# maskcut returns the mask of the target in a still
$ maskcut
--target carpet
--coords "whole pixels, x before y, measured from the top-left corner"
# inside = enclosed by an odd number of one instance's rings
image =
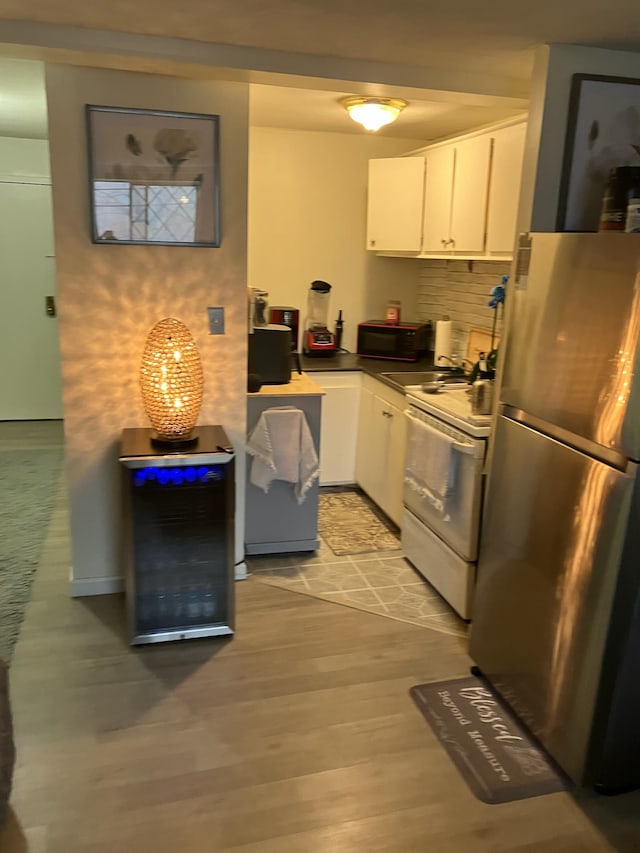
[[[379,551],[390,551],[401,548],[397,529],[363,493],[355,490],[334,492],[321,490],[319,497],[319,515],[318,530],[323,539],[337,556],[349,555]]]
[[[485,803],[497,804],[566,790],[570,784],[511,711],[485,681],[475,675],[462,678],[419,685],[411,688],[410,694],[441,744],[476,797]]]
[[[28,450],[0,450],[0,658],[9,662],[18,636],[30,595],[33,576],[37,568],[53,507],[61,470],[63,454],[61,448]]]

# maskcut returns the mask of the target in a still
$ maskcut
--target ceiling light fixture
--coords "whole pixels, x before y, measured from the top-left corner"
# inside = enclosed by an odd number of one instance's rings
[[[401,111],[408,105],[405,100],[394,98],[385,98],[358,96],[351,96],[341,100],[341,102],[353,120],[364,126],[366,130],[375,131],[395,121]]]

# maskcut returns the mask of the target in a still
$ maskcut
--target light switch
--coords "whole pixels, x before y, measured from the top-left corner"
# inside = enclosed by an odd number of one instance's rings
[[[209,331],[210,334],[224,334],[224,307],[208,307]]]

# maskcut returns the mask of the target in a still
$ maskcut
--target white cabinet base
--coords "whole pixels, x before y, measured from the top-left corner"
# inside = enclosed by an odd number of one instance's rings
[[[402,531],[402,545],[405,556],[424,577],[457,612],[465,620],[471,620],[476,571],[476,564],[464,561],[410,512],[405,508],[403,516]]]

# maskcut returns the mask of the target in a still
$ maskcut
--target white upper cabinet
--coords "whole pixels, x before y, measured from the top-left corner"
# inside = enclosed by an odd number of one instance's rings
[[[491,136],[482,135],[426,151],[426,183],[423,240],[423,253],[439,254],[446,252],[483,253],[484,249],[486,224],[486,209],[491,157]]]
[[[492,144],[491,136],[481,135],[456,143],[451,218],[451,242],[449,247],[452,251],[468,253],[482,253],[485,249],[486,217]]]
[[[422,240],[422,220],[424,204],[424,157],[401,157],[370,160],[369,165],[367,216],[367,249],[375,251],[420,252]]]
[[[427,252],[441,253],[450,249],[452,200],[455,152],[454,145],[432,149],[426,153],[426,169],[425,206],[422,251]]]
[[[518,200],[523,161],[526,122],[521,121],[516,124],[480,131],[424,149],[420,156],[392,158],[369,161],[369,174],[367,248],[375,252],[413,254],[423,257],[466,257],[473,258],[504,257],[512,254],[514,248]]]
[[[524,155],[526,124],[522,123],[496,131],[492,134],[494,143],[489,199],[487,233],[487,253],[512,253],[515,245],[518,202]]]

